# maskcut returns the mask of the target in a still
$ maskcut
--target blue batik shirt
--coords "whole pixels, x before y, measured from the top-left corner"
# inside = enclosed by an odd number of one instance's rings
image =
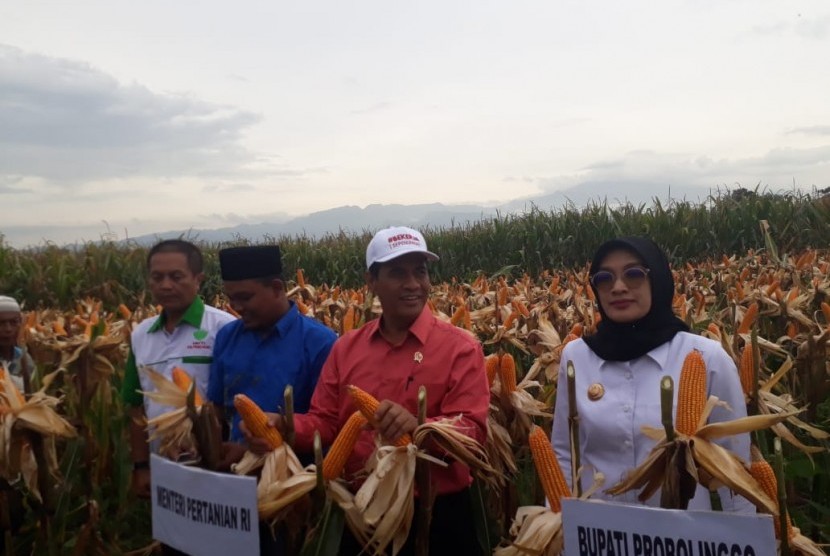
[[[303,413],[308,411],[311,397],[320,374],[321,369],[336,338],[336,334],[322,323],[300,314],[293,301],[289,310],[264,336],[261,330],[246,330],[241,320],[230,323],[221,329],[216,337],[208,385],[208,399],[216,405],[224,407],[226,417],[232,417],[230,441],[242,441],[242,435],[239,429],[239,418],[233,406],[233,399],[236,394],[245,394],[266,412],[279,412],[283,410],[285,386],[291,384],[294,391],[294,412]]]

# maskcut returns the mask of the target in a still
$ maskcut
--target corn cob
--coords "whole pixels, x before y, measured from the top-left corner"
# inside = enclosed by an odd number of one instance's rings
[[[355,325],[355,309],[354,305],[350,305],[347,310],[343,318],[342,327],[342,332],[345,333],[350,331],[354,329]]]
[[[505,330],[506,330],[510,329],[517,318],[518,316],[518,312],[514,310],[513,310],[505,320],[504,319],[503,326]]]
[[[241,418],[252,436],[266,440],[271,450],[275,449],[282,445],[283,441],[282,437],[277,429],[268,425],[266,416],[259,406],[244,394],[236,394],[234,397],[234,405]]]
[[[463,322],[464,316],[466,311],[466,307],[464,305],[460,305],[453,314],[451,318],[451,325],[457,326]]]
[[[498,290],[497,295],[497,303],[499,306],[503,306],[507,304],[508,293],[508,289],[506,285],[502,285]]]
[[[753,302],[748,308],[737,330],[737,334],[748,334],[758,315],[759,307],[757,302]]]
[[[132,312],[125,304],[121,303],[123,304],[119,304],[118,309],[119,314],[121,315],[123,319],[128,320],[132,317]]]
[[[754,355],[752,345],[751,343],[747,343],[742,352],[740,362],[740,378],[742,389],[745,395],[749,396],[753,390],[754,374]]]
[[[693,349],[685,358],[681,371],[679,380],[676,422],[676,430],[680,433],[691,437],[697,430],[699,421],[706,402],[706,369],[704,361],[699,351]]]
[[[822,302],[821,305],[821,309],[825,319],[825,325],[826,325],[830,326],[830,305],[826,302]]]
[[[370,394],[359,388],[353,385],[349,385],[348,390],[357,408],[370,423],[374,426],[375,420],[375,415],[379,406],[379,401]],[[412,443],[412,437],[408,434],[404,434],[393,443],[396,446],[401,447]]]
[[[4,367],[0,366],[0,392],[6,393],[9,396],[14,396],[17,400],[21,406],[25,404],[25,398],[21,392],[17,388],[13,380],[5,381],[7,371]],[[6,392],[4,384],[6,381],[10,386],[11,392]]]
[[[572,327],[569,333],[570,336],[572,334],[578,337],[582,337],[584,330],[584,325],[580,322],[576,322]]]
[[[303,269],[297,269],[296,274],[297,281],[297,285],[302,288],[306,287],[306,283],[303,272]]]
[[[186,393],[187,393],[193,381],[192,377],[185,371],[179,367],[173,367],[172,374],[173,382]],[[203,400],[194,384],[194,404],[197,408],[203,404]]]
[[[503,391],[508,394],[515,392],[517,389],[517,382],[515,361],[512,355],[506,352],[501,358],[499,368],[499,375]]]
[[[498,354],[495,353],[488,356],[485,361],[486,365],[486,372],[488,380],[488,384],[491,388],[496,375],[498,371],[500,363],[500,358]]]
[[[337,478],[341,475],[348,457],[352,452],[360,432],[367,423],[367,419],[359,411],[355,411],[349,418],[338,434],[323,462],[323,478],[326,480],[332,480]]]
[[[530,313],[526,305],[522,301],[518,299],[513,299],[512,304],[513,308],[522,316],[525,318],[530,318]]]
[[[542,429],[538,425],[533,425],[529,434],[528,440],[535,467],[547,499],[553,512],[561,512],[561,498],[572,496],[549,440]]]
[[[757,481],[769,498],[776,501],[778,498],[778,483],[773,469],[766,460],[760,459],[751,463],[750,472],[753,478]],[[794,533],[791,521],[788,514],[787,519],[787,534],[788,540],[793,538]],[[780,521],[778,516],[774,516],[774,525],[776,538],[780,538]]]
[[[799,270],[803,270],[806,266],[811,266],[814,260],[815,256],[815,250],[808,250],[797,259],[796,264],[796,268]]]

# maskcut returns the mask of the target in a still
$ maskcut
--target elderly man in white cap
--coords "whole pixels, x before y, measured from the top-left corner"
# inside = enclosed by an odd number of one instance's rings
[[[24,377],[32,375],[36,369],[34,362],[26,351],[17,345],[19,335],[22,323],[22,315],[20,306],[14,298],[6,296],[0,296],[0,365],[8,371],[19,390],[24,391]]]
[[[427,419],[458,418],[457,428],[483,444],[486,434],[486,421],[490,397],[481,345],[468,333],[437,318],[427,305],[430,283],[427,262],[438,261],[438,256],[429,250],[421,233],[408,227],[393,227],[376,232],[366,251],[366,282],[371,292],[380,299],[382,316],[343,336],[336,342],[324,366],[313,395],[308,413],[295,415],[295,448],[301,452],[311,451],[315,431],[319,431],[324,445],[330,445],[355,408],[346,389],[347,385],[356,385],[381,401],[375,416],[376,430],[364,430],[346,462],[346,480],[357,480],[375,446],[375,433],[387,440],[393,440],[416,429],[417,395],[420,385],[427,387]],[[458,461],[450,461],[446,468],[432,466],[432,480],[436,495],[430,532],[430,552],[432,556],[481,554],[475,533],[469,490],[472,479],[468,468]],[[340,555],[357,555],[363,548],[347,531],[340,549]],[[412,554],[414,549],[413,533],[398,556]],[[281,417],[270,413],[269,421],[280,429],[284,426]],[[256,439],[248,438],[252,449],[263,450]]]

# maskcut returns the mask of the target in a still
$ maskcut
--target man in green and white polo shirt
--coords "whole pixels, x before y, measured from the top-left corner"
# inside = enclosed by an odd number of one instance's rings
[[[131,349],[125,372],[122,397],[129,410],[130,445],[133,464],[133,490],[140,496],[150,498],[150,484],[148,435],[143,424],[146,418],[152,418],[169,409],[143,396],[138,390],[149,391],[154,390],[151,380],[137,370],[146,365],[172,379],[173,367],[180,367],[192,376],[201,395],[205,397],[215,337],[220,328],[235,319],[232,315],[206,305],[197,295],[204,277],[202,252],[194,244],[181,240],[165,240],[152,247],[148,255],[149,288],[155,303],[163,307],[160,316],[143,320],[133,331],[131,337]]]

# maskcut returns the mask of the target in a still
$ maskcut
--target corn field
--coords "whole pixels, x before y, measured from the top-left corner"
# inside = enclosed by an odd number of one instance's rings
[[[652,207],[596,205],[550,213],[533,210],[522,216],[506,216],[458,228],[425,231],[431,249],[443,257],[432,270],[433,286],[429,303],[436,316],[466,330],[481,342],[488,357],[494,399],[508,404],[517,417],[506,431],[508,439],[491,458],[511,480],[501,485],[487,485],[491,500],[485,520],[490,524],[489,548],[504,542],[517,507],[541,503],[546,497],[535,470],[527,438],[538,424],[549,431],[550,421],[538,416],[552,411],[560,353],[567,341],[596,329],[598,313],[588,281],[587,260],[599,244],[614,235],[649,234],[670,253],[676,278],[675,312],[698,333],[719,341],[738,367],[750,370],[743,378],[749,413],[759,415],[799,410],[798,415],[753,436],[764,458],[772,462],[775,438],[783,443],[785,492],[793,524],[816,543],[830,543],[830,370],[827,350],[830,323],[830,202],[810,195],[747,192],[714,198],[701,206],[680,202]],[[27,434],[35,467],[29,480],[20,480],[1,465],[0,502],[7,554],[94,554],[143,553],[151,548],[149,506],[131,495],[125,412],[119,396],[131,327],[157,312],[144,291],[146,248],[103,242],[68,248],[51,245],[24,251],[0,245],[0,292],[24,301],[24,323],[20,340],[38,365],[23,404],[49,403],[75,434]],[[288,293],[302,311],[341,333],[379,316],[379,305],[362,284],[363,256],[370,233],[359,235],[340,234],[321,238],[275,238],[282,248]],[[211,303],[224,308],[216,252],[226,245],[204,245],[207,281],[201,293]],[[16,413],[1,406],[9,397],[0,395],[0,420]],[[521,403],[505,402],[505,394],[516,394]],[[54,474],[43,472],[55,458]]]

